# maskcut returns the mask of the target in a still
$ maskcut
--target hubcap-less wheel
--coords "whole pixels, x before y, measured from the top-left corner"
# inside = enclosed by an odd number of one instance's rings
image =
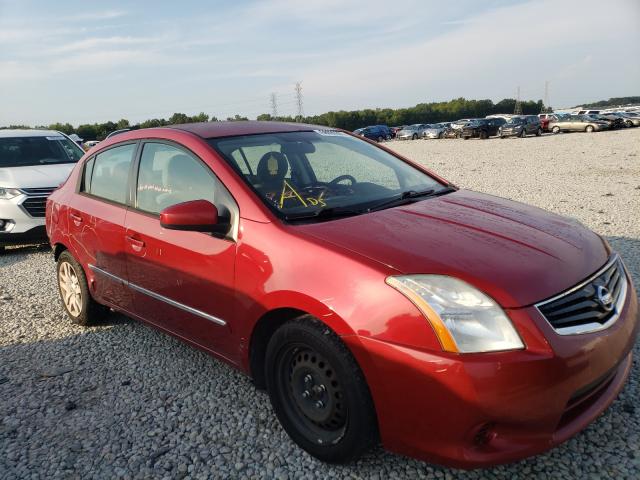
[[[67,262],[62,262],[59,268],[58,273],[59,286],[64,304],[70,314],[74,317],[78,317],[82,310],[82,292],[77,274],[73,266]]]
[[[555,135],[556,134],[560,132],[560,128],[556,126],[554,127],[553,127],[552,131]]]
[[[327,360],[311,348],[305,345],[291,345],[279,355],[278,363],[280,390],[283,394],[284,406],[297,428],[307,433],[307,438],[314,438],[319,445],[335,444],[343,437],[348,420],[348,411],[343,399],[342,389],[334,369]]]
[[[595,130],[594,129],[593,126],[590,125],[586,127],[586,132],[591,133]]]

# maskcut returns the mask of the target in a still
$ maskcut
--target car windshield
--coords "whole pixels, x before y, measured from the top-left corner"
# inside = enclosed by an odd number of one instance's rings
[[[14,137],[0,138],[0,167],[16,167],[53,164],[70,163],[75,163],[81,158],[84,152],[72,141],[61,135],[51,135],[53,136]]]
[[[286,219],[321,217],[321,213],[359,214],[397,199],[442,193],[451,189],[430,176],[387,152],[364,141],[341,132],[327,129],[310,131],[240,136],[208,140],[211,144],[257,193],[263,202],[279,216]]]

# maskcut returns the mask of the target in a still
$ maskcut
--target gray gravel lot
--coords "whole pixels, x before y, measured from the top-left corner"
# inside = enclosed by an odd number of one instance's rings
[[[0,253],[0,479],[8,478],[328,478],[338,477],[375,479],[398,478],[640,478],[640,421],[638,347],[630,381],[614,405],[583,433],[549,453],[515,464],[482,471],[465,472],[438,467],[376,450],[355,464],[344,466],[325,465],[306,454],[290,441],[275,419],[266,394],[255,390],[248,377],[164,334],[114,313],[105,324],[87,329],[71,325],[64,316],[56,292],[53,260],[47,248],[26,247]],[[518,200],[576,218],[605,237],[622,255],[638,286],[640,274],[640,129],[590,134],[571,134],[503,140],[445,140],[390,142],[386,145],[423,163],[460,186]]]

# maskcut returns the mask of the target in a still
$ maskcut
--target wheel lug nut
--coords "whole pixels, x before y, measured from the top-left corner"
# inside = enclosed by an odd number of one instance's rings
[[[310,396],[310,392],[307,390],[306,390],[302,392],[302,397],[304,398],[308,398]]]
[[[315,385],[313,388],[315,394],[320,394],[326,391],[326,386],[325,388],[324,384],[320,384],[322,385]]]
[[[304,378],[305,383],[309,383],[313,382],[313,377],[309,374],[307,374]]]
[[[315,403],[315,407],[318,409],[320,409],[324,407],[324,403],[322,401],[318,401]]]

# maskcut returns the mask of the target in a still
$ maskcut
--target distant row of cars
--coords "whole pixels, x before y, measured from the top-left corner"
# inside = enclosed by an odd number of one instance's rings
[[[389,127],[385,125],[378,125],[361,128],[353,132],[372,140],[380,142],[394,138],[400,140],[459,138],[465,139],[474,138],[485,139],[495,135],[501,138],[514,137],[524,137],[528,135],[540,136],[545,132],[555,133],[580,131],[587,132],[595,132],[609,129],[635,127],[640,126],[640,112],[610,112],[602,113],[596,110],[584,110],[574,114],[554,113],[548,113],[537,115],[495,115],[484,118],[466,118],[451,122],[445,122],[433,124],[417,124],[394,127]]]

